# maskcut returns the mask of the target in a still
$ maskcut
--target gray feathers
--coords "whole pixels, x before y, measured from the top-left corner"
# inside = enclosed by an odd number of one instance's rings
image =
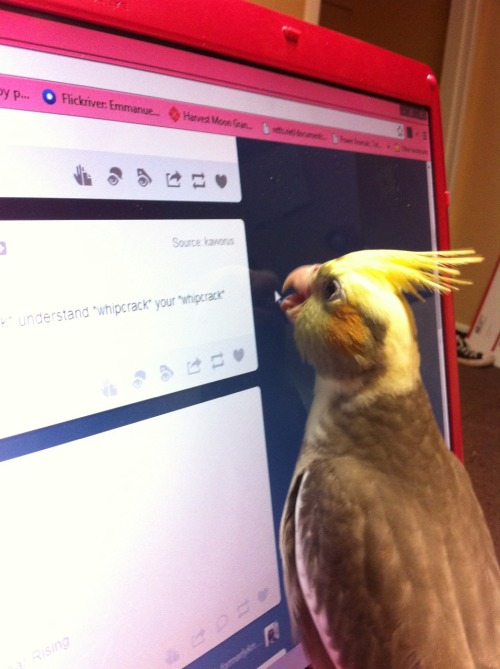
[[[331,669],[333,662],[324,655],[325,644],[339,660],[338,669],[464,669],[500,669],[500,575],[488,531],[464,469],[441,440],[422,385],[402,399],[383,398],[353,416],[343,407],[332,407],[322,426],[323,437],[304,442],[282,523],[282,547],[290,605],[316,669]],[[315,610],[307,603],[297,573],[295,541],[300,541],[309,579],[315,593]],[[322,639],[317,629],[323,615],[328,620],[328,635]],[[300,498],[300,511],[296,527],[294,509]]]

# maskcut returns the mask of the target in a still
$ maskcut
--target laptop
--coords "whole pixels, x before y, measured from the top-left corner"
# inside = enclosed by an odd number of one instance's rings
[[[311,401],[313,373],[295,351],[292,328],[279,308],[283,280],[296,266],[324,261],[362,248],[437,249],[448,248],[447,207],[437,80],[424,65],[339,34],[242,2],[184,0],[178,3],[127,1],[29,0],[0,4],[0,348],[1,352],[0,501],[1,667],[196,669],[304,669],[308,662],[290,627],[278,549],[279,521]],[[432,298],[413,304],[422,352],[422,373],[438,422],[450,448],[461,454],[451,299]]]

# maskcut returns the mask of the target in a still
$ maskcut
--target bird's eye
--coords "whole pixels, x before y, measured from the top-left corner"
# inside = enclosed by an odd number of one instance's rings
[[[337,279],[330,279],[325,283],[324,292],[325,298],[329,301],[333,301],[341,297],[342,291],[340,283]]]

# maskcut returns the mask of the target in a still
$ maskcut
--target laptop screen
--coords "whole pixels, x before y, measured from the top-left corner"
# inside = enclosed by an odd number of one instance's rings
[[[0,575],[1,667],[209,668],[305,667],[306,659],[290,628],[278,549],[279,522],[312,395],[313,372],[295,352],[292,329],[279,308],[283,279],[298,265],[321,262],[361,248],[434,249],[438,247],[429,112],[425,107],[148,40],[4,10],[0,16],[0,278],[0,337],[2,357],[0,448]],[[414,303],[422,353],[422,372],[439,425],[449,442],[449,417],[440,300]]]

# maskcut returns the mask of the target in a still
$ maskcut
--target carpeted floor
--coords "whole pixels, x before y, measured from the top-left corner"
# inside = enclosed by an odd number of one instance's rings
[[[459,365],[459,374],[465,463],[492,534],[497,553],[500,560],[500,368],[491,367],[485,368],[476,368]]]

